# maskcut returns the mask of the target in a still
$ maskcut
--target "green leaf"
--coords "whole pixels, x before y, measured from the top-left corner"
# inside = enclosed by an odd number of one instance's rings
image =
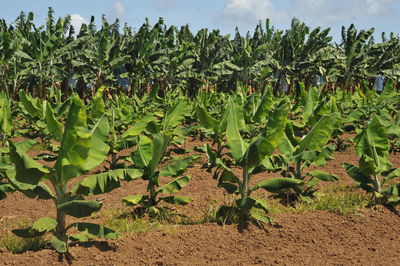
[[[161,187],[157,192],[158,193],[162,193],[169,194],[174,193],[179,191],[189,183],[190,179],[190,177],[188,176],[185,176],[177,178]]]
[[[169,110],[164,118],[162,123],[163,127],[163,131],[166,133],[171,132],[171,130],[180,124],[186,113],[186,100],[179,100],[174,106],[173,108]]]
[[[62,253],[66,253],[68,251],[67,247],[68,237],[66,236],[56,237],[58,236],[53,236],[51,240],[52,245],[56,250],[57,252]]]
[[[160,175],[163,176],[170,176],[175,177],[180,175],[184,173],[189,166],[190,166],[201,157],[199,156],[189,156],[182,159],[181,159],[165,167],[160,171]]]
[[[15,179],[20,182],[29,184],[33,185],[37,185],[39,182],[45,175],[50,173],[50,171],[42,165],[31,158],[26,154],[25,150],[26,146],[25,143],[22,145],[15,144],[10,140],[10,157],[11,161],[15,164]]]
[[[360,187],[368,192],[369,192],[373,191],[373,187],[370,185],[373,182],[370,176],[365,174],[362,172],[361,172],[359,168],[355,166],[350,164],[344,163],[343,166],[345,167],[346,171],[353,179],[359,183],[359,187]]]
[[[297,187],[303,184],[303,181],[298,179],[290,178],[273,178],[266,180],[259,183],[254,187],[251,190],[253,191],[259,188],[262,188],[272,193],[282,193],[289,189]]]
[[[198,106],[196,108],[196,114],[199,121],[200,125],[207,129],[212,129],[215,133],[218,132],[218,125],[219,125],[218,121],[208,114],[206,110],[202,107]]]
[[[387,181],[388,181],[394,178],[399,177],[400,177],[400,168],[398,168],[392,171],[384,178],[386,182]]]
[[[79,222],[77,223],[72,224],[72,228],[73,227],[79,231],[82,231],[87,233],[98,238],[113,239],[117,239],[121,235],[109,228],[97,224],[89,223],[85,223]]]
[[[46,112],[45,116],[46,124],[48,131],[54,136],[56,140],[60,141],[62,137],[64,129],[63,125],[56,119],[53,111],[49,102],[47,102]]]
[[[181,196],[171,196],[167,197],[161,197],[160,200],[162,200],[168,203],[178,205],[186,205],[191,202],[193,201],[193,199],[189,197]]]
[[[122,199],[123,203],[128,206],[135,206],[142,203],[147,199],[148,199],[148,196],[142,195],[131,195]]]
[[[122,136],[122,138],[125,138],[139,135],[146,130],[147,127],[150,122],[155,120],[155,116],[152,114],[148,114],[150,115],[147,115],[142,119],[135,124],[134,126],[129,128]]]
[[[97,201],[81,200],[73,200],[58,205],[57,207],[59,211],[61,211],[68,215],[78,218],[86,217],[91,215],[92,213],[100,210],[102,206],[102,203]]]
[[[308,174],[320,180],[325,181],[335,182],[339,180],[337,176],[321,171],[317,170],[313,170],[313,171],[308,172]]]
[[[131,156],[134,163],[135,163],[135,167],[140,168],[145,168],[149,166],[153,155],[153,143],[151,139],[149,137],[145,136],[140,136],[138,145],[136,150],[134,152],[133,151]]]
[[[55,219],[48,217],[43,217],[34,222],[33,226],[32,224],[32,229],[37,231],[40,232],[49,232],[55,229],[57,225],[57,221]]]
[[[120,180],[133,180],[138,178],[143,175],[143,171],[139,169],[115,169],[117,170],[112,170],[99,174],[86,177],[78,184],[74,188],[71,192],[78,193],[84,195],[95,195],[109,192],[119,187],[120,187]]]
[[[266,136],[262,138],[262,140],[258,143],[257,147],[261,156],[261,160],[265,156],[269,156],[273,154],[273,153],[280,143],[285,132],[287,120],[289,109],[287,103],[283,100],[273,111],[268,119],[266,131]]]
[[[151,175],[155,172],[158,166],[158,165],[163,157],[166,150],[171,140],[171,137],[165,134],[160,134],[162,135],[157,135],[153,137],[153,142],[152,140],[153,145],[152,147],[153,149],[152,156],[150,164],[150,171]]]
[[[231,100],[229,104],[228,111],[226,134],[227,141],[233,158],[238,161],[243,157],[248,147],[248,145],[242,138],[240,134],[240,129],[246,128],[245,127],[243,114],[241,111],[239,106]]]
[[[354,138],[356,149],[357,154],[360,159],[360,163],[359,167],[361,171],[367,174],[372,175],[378,174],[380,172],[390,169],[391,164],[388,160],[390,147],[385,128],[375,115],[370,123],[369,123],[367,128]]]
[[[339,113],[333,113],[328,115],[324,115],[305,137],[301,141],[299,145],[299,150],[297,151],[297,155],[305,150],[314,150],[321,151],[323,147],[327,144],[332,135],[332,132],[335,127],[336,122],[340,117]]]
[[[253,121],[257,123],[260,123],[262,119],[266,118],[269,112],[272,108],[274,103],[273,98],[272,91],[270,90],[266,90],[260,103],[258,107],[256,112],[253,117]]]

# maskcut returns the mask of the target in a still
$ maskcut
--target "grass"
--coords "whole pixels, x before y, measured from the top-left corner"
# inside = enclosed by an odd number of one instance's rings
[[[359,210],[368,206],[370,202],[365,195],[356,194],[352,193],[342,193],[338,192],[336,193],[322,194],[309,202],[301,202],[297,203],[294,207],[286,206],[281,205],[283,204],[270,204],[270,213],[299,213],[308,211],[312,211],[323,210],[347,216],[350,215],[358,214]]]
[[[113,210],[115,209],[108,209],[98,214],[104,218],[105,218],[103,225],[112,229],[122,234],[141,232],[149,231],[161,227],[161,223],[159,221],[142,218],[136,216],[119,209]]]
[[[11,229],[20,228],[25,228],[30,227],[31,221],[27,218],[23,217],[15,221],[11,221],[2,228],[2,231],[6,231],[9,233],[4,234],[0,234],[0,249],[5,249],[14,254],[23,253],[27,251],[37,251],[43,248],[48,242],[48,241],[44,236],[32,238],[21,238],[16,236],[12,233],[9,232]]]
[[[179,225],[190,224],[186,217],[180,216],[173,213],[167,210],[163,210],[161,215],[156,218],[151,218],[147,215],[139,216],[125,211],[120,209],[107,209],[97,215],[101,216],[104,220],[103,225],[112,229],[122,234],[128,234],[130,235],[137,232],[145,232],[156,229],[162,228],[168,233],[175,234],[177,233],[176,226]]]
[[[289,206],[285,206],[275,200],[268,200],[269,214],[282,213],[300,213],[310,211],[315,211],[322,210],[331,212],[346,216],[358,214],[360,210],[370,205],[371,203],[369,198],[365,195],[348,192],[348,188],[344,187],[336,188],[334,193],[321,194],[309,202],[297,202],[294,207]],[[223,215],[228,222],[228,220],[232,223],[238,222],[240,219],[236,212],[232,211],[229,207],[234,206],[234,202],[226,204],[218,205],[215,201],[212,204],[208,205],[198,223],[198,224],[211,223],[215,222],[225,224],[224,221],[221,221],[221,217],[218,213],[221,207],[224,206]]]

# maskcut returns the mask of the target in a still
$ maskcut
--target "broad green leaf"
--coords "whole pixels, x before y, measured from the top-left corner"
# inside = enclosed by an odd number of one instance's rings
[[[57,207],[59,211],[61,211],[68,215],[78,218],[86,217],[91,215],[94,212],[96,212],[100,210],[102,206],[102,203],[97,201],[83,200],[73,200],[58,205]]]
[[[145,136],[140,136],[138,145],[136,150],[132,152],[132,159],[135,165],[135,167],[140,168],[145,168],[149,166],[153,155],[153,143],[151,139],[149,137]]]
[[[263,139],[259,144],[258,147],[260,151],[263,155],[268,155],[268,156],[272,155],[274,151],[278,146],[281,141],[283,134],[284,136],[287,120],[289,110],[288,105],[285,101],[282,101],[273,111],[268,119],[266,131],[266,135]]]
[[[71,225],[79,231],[82,231],[94,236],[98,238],[113,239],[120,237],[120,234],[111,229],[97,224],[89,223],[78,222]]]
[[[115,169],[117,170],[112,170],[99,174],[86,177],[78,184],[74,188],[72,191],[83,195],[95,195],[109,192],[119,187],[120,187],[120,180],[133,180],[138,178],[143,175],[143,171],[139,169]]]
[[[63,129],[63,125],[55,118],[54,113],[51,107],[49,102],[47,102],[46,114],[45,119],[48,131],[54,136],[56,140],[60,141],[62,137],[64,128]]]
[[[26,196],[33,199],[36,198],[45,200],[54,198],[54,196],[52,192],[48,186],[42,182],[40,182],[36,184],[30,184],[22,182],[17,181],[15,178],[15,171],[10,170],[6,172],[9,180],[15,188]]]
[[[208,114],[206,110],[202,107],[198,106],[196,108],[196,114],[199,121],[200,125],[207,129],[212,129],[216,134],[218,131],[218,125],[219,125],[218,121]]]
[[[337,176],[327,173],[323,171],[315,170],[308,172],[308,174],[320,180],[325,181],[335,182],[339,180]]]
[[[171,196],[167,197],[161,197],[160,200],[162,200],[168,203],[178,205],[186,205],[191,202],[193,201],[193,199],[189,197],[181,196]]]
[[[303,181],[298,179],[290,178],[273,178],[266,180],[259,183],[254,187],[251,189],[254,190],[260,188],[262,188],[272,193],[282,193],[289,189],[297,187],[303,184]]]
[[[142,203],[147,199],[148,199],[148,196],[142,195],[131,195],[122,199],[123,203],[128,206],[135,206]]]
[[[241,111],[239,106],[231,100],[229,104],[228,111],[226,134],[227,141],[233,158],[238,162],[243,157],[248,147],[248,145],[242,138],[240,134],[241,129],[245,128],[243,113]]]
[[[58,236],[53,236],[51,240],[52,245],[56,250],[57,252],[62,253],[66,253],[68,250],[67,246],[68,241],[68,237],[66,236],[56,237]]]
[[[332,132],[335,127],[336,122],[339,118],[339,113],[333,113],[328,115],[324,115],[305,137],[301,141],[299,145],[299,149],[297,152],[298,154],[306,150],[314,150],[321,151],[323,147],[327,144],[332,135]]]
[[[33,116],[38,115],[40,115],[40,113],[37,107],[36,106],[36,101],[25,93],[24,90],[20,90],[19,96],[20,102],[20,104],[24,110],[28,113]]]
[[[55,219],[48,217],[43,217],[37,220],[36,220],[32,226],[32,229],[37,231],[40,232],[49,232],[55,229],[57,225],[57,221]]]
[[[171,140],[171,137],[165,134],[160,134],[162,135],[157,135],[153,137],[152,144],[153,142],[152,149],[153,147],[152,157],[150,163],[150,171],[151,175],[155,172],[159,164],[161,159],[162,159],[167,148]]]
[[[25,149],[26,148],[25,144],[20,146],[13,144],[10,140],[10,157],[11,161],[15,164],[15,179],[20,182],[29,184],[33,185],[37,185],[39,182],[45,175],[50,173],[50,171],[42,165],[34,160],[26,154]]]
[[[268,116],[267,115],[272,108],[274,103],[273,98],[272,91],[270,90],[266,90],[260,103],[258,107],[256,112],[253,117],[253,121],[258,123],[262,122],[260,121]]]
[[[100,165],[106,158],[108,154],[110,148],[105,142],[108,138],[109,129],[109,125],[107,117],[104,114],[91,129],[90,132],[90,147],[88,151],[88,155],[86,161],[82,166],[82,170],[87,171],[93,169]]]
[[[303,124],[307,124],[308,120],[309,120],[313,113],[314,107],[314,103],[311,90],[311,87],[309,91],[308,91],[306,100],[303,112],[302,111],[302,116]]]
[[[249,213],[251,217],[259,222],[267,223],[265,224],[271,223],[271,219],[265,212],[265,210],[263,213],[263,210],[258,210],[258,208],[252,208]]]
[[[200,156],[188,156],[188,157],[181,159],[165,167],[160,171],[160,175],[163,176],[170,176],[175,177],[184,173],[188,167],[192,165],[194,162],[200,158]]]
[[[82,130],[86,125],[87,118],[83,103],[81,101],[78,97],[73,97],[65,126],[58,158],[54,167],[56,170],[58,182],[62,183],[66,182],[71,178],[81,175],[83,171],[82,166],[86,163],[92,143],[90,137],[90,133],[83,134]]]
[[[360,159],[360,163],[359,167],[361,171],[370,175],[376,174],[383,171],[389,170],[392,164],[388,161],[389,151],[389,140],[388,140],[385,127],[384,127],[375,115],[370,123],[369,123],[367,128],[354,138],[356,149],[357,154]]]
[[[188,176],[185,176],[177,178],[161,187],[157,192],[158,193],[163,193],[167,194],[174,193],[179,191],[189,183],[190,179],[190,177]]]
[[[150,122],[155,120],[155,116],[152,114],[148,114],[150,115],[147,115],[133,126],[128,129],[122,136],[122,138],[125,138],[139,135],[146,130],[147,127]]]
[[[372,180],[370,176],[365,174],[362,172],[361,172],[359,168],[355,166],[350,164],[344,163],[343,166],[345,167],[346,171],[353,179],[359,183],[359,187],[369,192],[373,191],[373,189],[371,185],[373,181]]]
[[[169,133],[174,128],[180,124],[186,113],[186,100],[179,100],[174,106],[174,107],[169,110],[163,120],[162,124],[164,133]]]
[[[400,168],[398,168],[390,172],[390,174],[388,174],[385,178],[386,181],[388,181],[394,178],[399,177],[400,177]]]

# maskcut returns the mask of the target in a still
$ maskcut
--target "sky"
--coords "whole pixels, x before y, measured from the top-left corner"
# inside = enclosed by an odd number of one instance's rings
[[[35,22],[41,25],[45,23],[48,6],[54,7],[56,17],[71,15],[74,27],[79,28],[81,23],[89,22],[91,15],[95,16],[97,22],[101,21],[101,16],[104,14],[108,20],[113,21],[118,17],[122,23],[127,23],[135,29],[139,28],[146,18],[153,24],[162,16],[166,24],[179,26],[189,24],[190,28],[197,31],[202,28],[220,29],[223,34],[233,34],[236,25],[244,35],[248,30],[252,32],[259,21],[270,17],[272,25],[279,29],[287,29],[293,17],[298,18],[312,28],[320,26],[324,28],[331,27],[331,33],[335,41],[340,41],[340,33],[342,25],[347,27],[353,22],[358,29],[364,29],[375,28],[375,36],[380,40],[381,32],[400,34],[400,0],[200,0],[196,1],[184,0],[54,0],[0,0],[0,18],[4,18],[9,23],[13,22],[21,11],[28,12],[32,11],[35,15]]]

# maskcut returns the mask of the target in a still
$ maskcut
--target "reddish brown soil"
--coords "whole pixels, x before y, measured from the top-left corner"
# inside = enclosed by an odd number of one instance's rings
[[[358,215],[343,216],[325,211],[305,212],[297,214],[276,214],[272,215],[276,222],[273,226],[266,226],[266,232],[252,225],[243,231],[234,225],[222,226],[211,223],[196,225],[183,225],[149,231],[150,232],[128,234],[117,240],[93,242],[89,244],[70,247],[74,265],[203,265],[251,265],[256,264],[269,265],[274,264],[299,265],[347,265],[351,264],[380,265],[397,265],[400,260],[400,216],[383,207],[362,209]],[[187,172],[192,178],[191,183],[178,194],[194,197],[194,201],[189,205],[176,208],[176,212],[185,215],[192,221],[199,221],[210,207],[230,203],[232,198],[222,190],[212,178],[211,174],[200,168],[205,159],[204,154],[201,161]],[[0,201],[0,228],[5,228],[9,221],[16,220],[20,217],[27,216],[32,220],[45,216],[54,217],[54,207],[50,201],[40,201],[28,199],[19,193],[8,194],[7,199]],[[0,250],[0,265],[41,265],[58,264],[56,251],[49,249],[14,255],[5,250]],[[352,148],[334,154],[334,159],[321,169],[340,177],[340,183],[323,184],[321,188],[340,186],[347,187],[359,193],[354,187],[354,182],[347,175],[342,166],[344,162],[357,164],[357,159]],[[122,184],[122,186],[108,194],[90,197],[94,199],[102,198],[104,204],[103,211],[109,209],[129,209],[121,204],[121,199],[127,195],[144,193],[147,185],[143,182],[139,180]],[[264,174],[255,175],[254,182],[279,174]],[[204,143],[197,141],[191,141],[184,146],[191,149]],[[400,155],[390,157],[395,167],[400,167]],[[92,222],[100,222],[104,218],[90,218]],[[65,259],[61,264],[68,264]]]

